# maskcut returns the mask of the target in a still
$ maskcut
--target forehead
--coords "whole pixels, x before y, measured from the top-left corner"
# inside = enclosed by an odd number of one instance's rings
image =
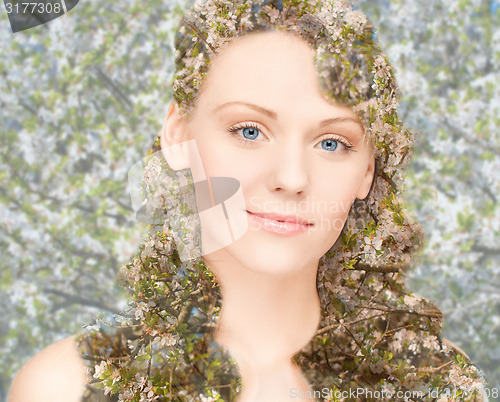
[[[296,81],[298,75],[302,76],[301,80],[295,84],[303,84],[313,87],[318,86],[314,66],[312,49],[301,39],[288,33],[275,32],[271,33],[261,33],[248,35],[235,39],[221,49],[213,62],[208,74],[206,82],[207,86],[213,84],[222,85],[228,90],[241,87],[248,83],[257,84],[259,91],[274,83],[271,87],[275,89],[281,83],[292,80]]]
[[[267,32],[246,35],[235,39],[221,49],[213,61],[198,97],[196,108],[215,108],[219,105],[227,102],[242,101],[257,104],[276,112],[293,110],[314,111],[325,114],[331,112],[332,102],[326,99],[320,88],[317,71],[314,61],[314,50],[302,39],[297,35],[286,32]],[[346,114],[354,115],[351,111],[346,108]]]

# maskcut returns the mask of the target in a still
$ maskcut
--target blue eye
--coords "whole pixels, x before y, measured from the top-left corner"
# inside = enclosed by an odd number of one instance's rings
[[[227,131],[233,134],[237,140],[244,142],[258,142],[265,141],[267,138],[258,127],[256,123],[248,122],[242,122],[244,123],[239,123],[231,127],[227,128]]]
[[[337,149],[338,145],[338,141],[337,141],[333,139],[326,139],[322,141],[321,144],[322,149],[326,150],[327,151],[334,151]]]
[[[242,129],[242,134],[244,138],[251,140],[253,140],[257,138],[259,134],[259,130],[257,128],[251,127],[246,127]]]

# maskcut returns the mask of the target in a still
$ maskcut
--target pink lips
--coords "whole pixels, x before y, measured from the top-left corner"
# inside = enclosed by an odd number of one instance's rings
[[[312,224],[298,217],[289,215],[282,215],[271,213],[254,213],[247,211],[250,218],[253,222],[257,223],[259,227],[266,231],[273,233],[284,235],[295,235],[307,231]]]

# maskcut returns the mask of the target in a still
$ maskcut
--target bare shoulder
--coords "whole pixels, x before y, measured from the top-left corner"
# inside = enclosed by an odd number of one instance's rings
[[[85,364],[78,351],[74,338],[70,337],[54,344],[43,350],[35,356],[19,371],[12,384],[9,396],[8,402],[30,402],[34,401],[43,402],[80,402],[85,388],[86,376]]]

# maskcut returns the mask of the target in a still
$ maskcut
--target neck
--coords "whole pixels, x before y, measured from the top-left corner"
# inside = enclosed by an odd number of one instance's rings
[[[220,283],[222,291],[222,308],[215,336],[216,341],[229,351],[238,364],[242,373],[264,373],[274,370],[278,367],[291,367],[292,363],[291,358],[311,340],[317,328],[320,318],[320,305],[316,287],[317,263],[286,276],[270,275],[245,269],[234,269],[234,265],[230,267],[219,266],[213,270]]]

